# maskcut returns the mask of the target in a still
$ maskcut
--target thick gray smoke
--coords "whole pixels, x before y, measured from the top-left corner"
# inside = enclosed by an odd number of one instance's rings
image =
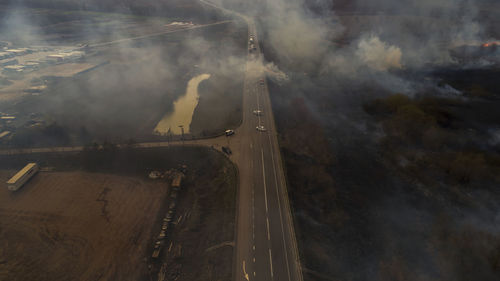
[[[267,43],[281,61],[303,68],[318,69],[325,73],[330,72],[354,76],[359,80],[359,68],[367,68],[377,72],[384,72],[400,69],[418,69],[431,65],[445,65],[457,63],[448,53],[451,47],[467,44],[477,44],[492,39],[490,35],[486,34],[480,18],[480,10],[475,3],[479,1],[463,0],[372,0],[338,1],[274,0],[252,6],[239,0],[213,0],[228,7],[239,8],[261,19],[261,28],[266,34]]]
[[[151,134],[153,129],[144,125],[160,119],[172,107],[172,103],[176,98],[184,93],[189,78],[201,73],[207,73],[215,77],[230,77],[243,72],[245,59],[245,47],[241,42],[224,35],[228,31],[238,34],[237,38],[245,39],[238,35],[245,29],[243,23],[233,22],[160,36],[96,47],[91,45],[127,38],[165,31],[165,24],[170,22],[166,19],[135,18],[117,14],[104,19],[100,14],[81,14],[77,11],[65,11],[64,18],[60,22],[61,12],[42,9],[38,11],[18,5],[1,6],[1,15],[5,15],[0,21],[0,41],[12,42],[11,48],[32,48],[37,51],[38,46],[51,46],[57,50],[72,50],[86,44],[90,44],[83,62],[91,64],[109,63],[73,79],[65,79],[49,85],[42,98],[31,98],[26,100],[24,105],[13,108],[10,100],[1,103],[0,111],[5,112],[9,110],[20,116],[36,113],[44,117],[48,125],[53,122],[76,131],[81,130],[99,140],[119,141],[128,138]],[[158,116],[152,116],[152,112],[158,112]],[[213,18],[211,22],[219,21]]]

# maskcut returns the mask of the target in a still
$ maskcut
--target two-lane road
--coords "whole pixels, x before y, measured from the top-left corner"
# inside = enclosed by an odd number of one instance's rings
[[[252,20],[246,19],[249,26],[249,35],[253,35],[257,50],[251,52],[247,66],[244,93],[243,120],[242,126],[237,130],[239,141],[239,156],[236,160],[240,171],[240,182],[237,227],[236,254],[236,280],[276,280],[301,281],[302,277],[295,236],[288,198],[275,126],[268,90],[265,83],[263,69],[253,62],[261,57],[255,26]],[[267,131],[258,131],[256,126],[263,126]],[[254,110],[259,110],[263,113],[259,115],[254,114]]]

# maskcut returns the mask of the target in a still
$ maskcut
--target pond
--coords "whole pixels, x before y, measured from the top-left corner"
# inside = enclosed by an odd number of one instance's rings
[[[198,89],[199,84],[203,81],[210,78],[210,74],[202,74],[192,78],[187,85],[186,93],[175,101],[173,111],[166,114],[160,121],[154,129],[154,133],[158,135],[164,135],[171,134],[178,135],[182,134],[182,129],[184,129],[184,133],[189,133],[189,129],[194,111],[198,103],[199,96]]]

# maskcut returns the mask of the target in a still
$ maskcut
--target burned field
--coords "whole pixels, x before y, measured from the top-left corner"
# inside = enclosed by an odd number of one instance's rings
[[[325,67],[319,70],[311,68],[305,73],[304,69],[311,61],[289,61],[265,41],[263,45],[267,59],[274,62],[291,78],[287,82],[276,82],[269,76],[269,88],[278,129],[280,146],[284,157],[288,186],[305,280],[497,280],[500,276],[500,231],[497,226],[500,194],[498,190],[500,163],[498,133],[499,121],[498,64],[493,61],[499,56],[488,50],[488,60],[483,61],[473,57],[464,64],[456,61],[445,64],[410,64],[398,70],[374,70],[369,60],[357,69],[361,24],[365,22],[375,22],[361,13],[352,16],[347,13],[339,18],[348,25],[351,17],[359,17],[338,40],[337,52],[352,59],[350,63]],[[393,41],[403,46],[409,42],[402,40],[408,33]],[[313,58],[319,61],[329,59],[319,56]],[[443,47],[446,55],[451,48]]]
[[[43,169],[17,193],[10,193],[4,188],[0,193],[0,235],[1,239],[0,264],[0,280],[25,280],[35,278],[39,280],[148,280],[163,280],[161,276],[177,276],[187,280],[197,280],[201,275],[208,279],[229,280],[232,272],[232,244],[234,228],[236,185],[236,171],[226,158],[214,151],[202,148],[182,148],[130,150],[116,150],[109,147],[104,150],[96,151],[89,150],[76,154],[40,154],[9,156],[2,156],[0,176],[4,182],[26,161],[37,161]],[[153,249],[162,225],[162,220],[174,200],[176,209],[159,258],[152,258]],[[172,169],[185,172],[185,177],[176,198],[171,197],[171,178],[153,179],[147,177],[151,171],[166,172]]]
[[[350,94],[333,96],[319,87],[291,95],[294,89],[285,85],[272,85],[270,89],[280,135],[280,144],[285,158],[286,168],[305,280],[322,280],[329,276],[338,280],[451,280],[497,280],[499,276],[500,237],[497,225],[500,194],[497,189],[500,166],[498,148],[498,101],[495,92],[488,92],[487,98],[463,98],[472,94],[466,90],[474,87],[473,82],[456,88],[465,93],[460,97],[436,97],[437,94],[418,95],[413,98],[402,95],[383,94],[379,99],[373,99],[373,89],[342,89]]]
[[[97,278],[125,280],[129,278],[137,280],[145,273],[143,258],[151,235],[151,227],[167,188],[166,184],[154,183],[130,177],[123,177],[110,175],[79,172],[55,172],[53,173],[40,173],[18,194],[10,194],[6,188],[2,188],[0,197],[2,202],[1,219],[2,233],[2,265],[0,269],[0,277],[5,280],[25,280],[29,279],[52,280],[93,280]],[[2,181],[7,181],[8,172],[2,172]]]

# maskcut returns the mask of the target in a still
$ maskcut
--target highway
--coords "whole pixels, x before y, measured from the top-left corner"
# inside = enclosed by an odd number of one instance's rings
[[[236,281],[254,280],[271,281],[303,281],[302,273],[292,217],[282,162],[268,89],[265,80],[265,74],[260,62],[262,56],[259,44],[257,31],[253,20],[246,16],[219,7],[209,2],[199,0],[205,4],[243,18],[248,23],[249,37],[253,34],[256,50],[248,52],[248,56],[243,93],[242,122],[241,126],[235,130],[235,135],[228,137],[224,136],[212,139],[188,140],[181,142],[164,142],[142,143],[135,144],[136,147],[165,147],[175,145],[185,145],[210,146],[218,149],[222,146],[229,146],[234,153],[229,158],[237,164],[239,171],[239,182],[234,267],[234,273]],[[84,147],[53,147],[45,148],[0,150],[0,154],[13,154],[55,152],[70,152],[81,151]],[[257,131],[256,126],[264,126],[267,131]],[[254,114],[254,110],[259,110],[263,113],[259,115]]]
[[[262,67],[254,67],[259,64],[251,61],[261,59],[261,55],[255,25],[251,19],[247,19],[250,34],[254,36],[256,50],[249,54],[244,88],[243,107],[243,121],[241,127],[236,130],[239,140],[238,156],[234,160],[239,165],[240,181],[237,223],[236,256],[236,280],[287,280],[291,281],[302,280],[302,276],[295,235],[282,164],[270,99]],[[264,126],[265,132],[257,131],[256,126]],[[262,111],[261,115],[254,114],[254,110]]]

